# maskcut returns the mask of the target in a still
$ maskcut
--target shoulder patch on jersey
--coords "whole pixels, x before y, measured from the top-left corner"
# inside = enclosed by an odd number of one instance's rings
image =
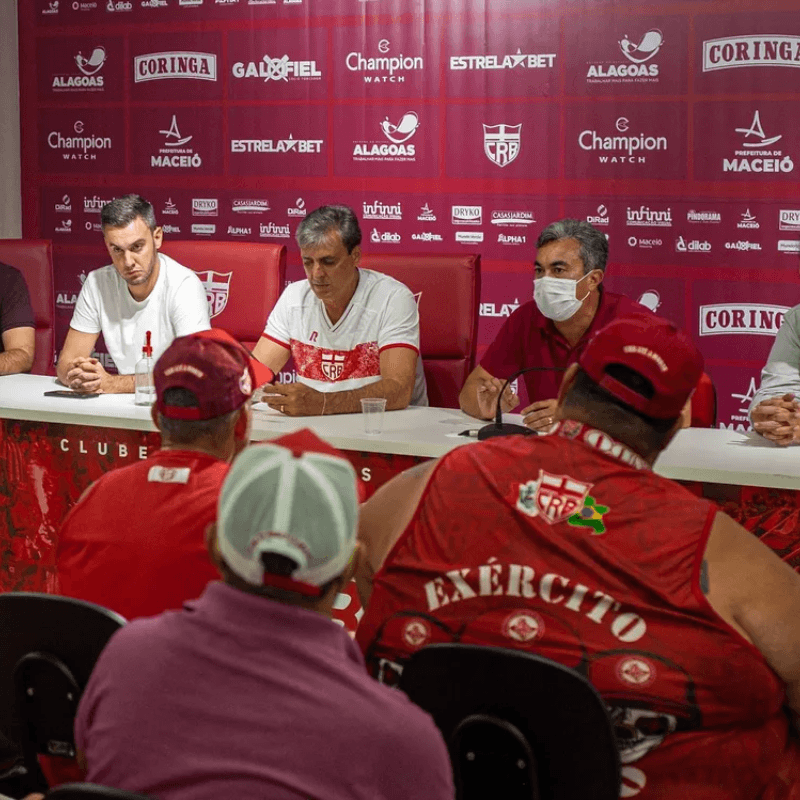
[[[576,527],[588,527],[593,529],[593,535],[600,535],[606,532],[606,528],[603,520],[603,516],[610,511],[609,507],[598,503],[592,496],[587,495],[584,501],[584,506],[581,510],[570,516],[567,521],[569,525]]]
[[[179,468],[171,468],[159,466],[152,466],[148,472],[147,482],[187,484],[189,480],[191,472],[191,468],[187,467]]]

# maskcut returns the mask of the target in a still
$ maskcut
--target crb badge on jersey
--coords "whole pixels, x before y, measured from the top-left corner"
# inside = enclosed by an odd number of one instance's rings
[[[538,479],[520,485],[516,508],[532,517],[541,517],[551,525],[567,521],[571,516],[583,508],[585,500],[593,484],[583,482],[566,475],[551,474],[540,469]]]
[[[204,287],[209,308],[209,317],[213,318],[221,313],[225,308],[227,304],[229,295],[232,272],[226,273],[220,273],[210,270],[197,273]]]

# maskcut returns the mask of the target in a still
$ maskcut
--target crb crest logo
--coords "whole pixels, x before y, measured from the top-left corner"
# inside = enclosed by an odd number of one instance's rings
[[[566,475],[554,475],[540,469],[538,479],[520,485],[516,508],[532,517],[542,516],[548,524],[552,525],[567,521],[574,514],[583,508],[587,496],[593,485],[579,481]]]
[[[341,377],[344,371],[345,358],[345,354],[331,353],[322,353],[321,358],[321,369],[323,374],[331,381],[336,381]]]
[[[484,152],[491,162],[502,168],[514,161],[520,152],[520,135],[522,124],[516,125],[501,124],[493,126],[483,124],[484,136]]]
[[[225,308],[227,304],[229,295],[232,272],[226,273],[218,273],[211,270],[197,273],[205,289],[209,308],[209,317],[213,318],[220,314]]]

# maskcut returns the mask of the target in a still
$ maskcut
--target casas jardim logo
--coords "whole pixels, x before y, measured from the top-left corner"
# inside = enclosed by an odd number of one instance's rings
[[[183,51],[144,54],[134,57],[134,83],[141,83],[155,80],[176,79],[182,79],[212,81],[217,81],[217,58],[215,54],[210,53]]]

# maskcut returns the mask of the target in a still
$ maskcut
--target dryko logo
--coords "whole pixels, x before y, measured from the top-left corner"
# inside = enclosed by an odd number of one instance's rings
[[[781,67],[800,68],[800,36],[771,34],[726,37],[703,41],[703,72],[745,67]]]
[[[265,54],[259,62],[235,62],[232,67],[232,74],[235,79],[257,79],[267,83],[273,82],[318,81],[323,77],[315,60],[292,60],[288,54],[284,54],[281,58],[273,58]]]
[[[384,135],[384,140],[375,140],[354,142],[353,159],[357,161],[378,161],[411,162],[416,161],[416,151],[415,144],[410,142],[418,130],[420,123],[419,118],[416,112],[410,111],[404,114],[396,124],[392,123],[387,116],[378,126]]]
[[[99,92],[104,90],[104,78],[101,72],[106,61],[106,50],[101,46],[95,46],[87,58],[80,50],[74,57],[74,61],[80,74],[54,74],[51,87],[54,92]]]
[[[496,55],[458,55],[450,57],[449,68],[454,71],[473,70],[516,70],[553,68],[557,54],[523,54],[518,47],[516,54]]]
[[[193,135],[182,135],[175,114],[173,114],[169,128],[158,131],[164,138],[157,155],[151,155],[150,166],[160,168],[189,168],[196,169],[202,166],[202,158],[191,145]]]
[[[699,310],[700,336],[706,336],[726,334],[750,334],[775,336],[783,321],[783,317],[790,308],[782,306],[763,304],[730,303],[724,304],[702,305]]]
[[[491,162],[502,168],[513,162],[519,154],[522,124],[514,125],[505,124],[491,125],[483,124],[484,142],[484,153]]]
[[[211,53],[180,51],[145,54],[134,57],[134,82],[138,83],[156,80],[173,79],[185,79],[211,81],[217,81],[217,68],[216,55]]]
[[[424,59],[420,56],[407,56],[402,53],[394,53],[390,39],[381,39],[377,45],[378,55],[371,53],[352,52],[348,53],[345,59],[345,64],[348,70],[359,74],[363,76],[364,83],[404,83],[409,73],[424,71]]]
[[[616,133],[609,135],[604,131],[592,130],[584,130],[578,136],[578,143],[581,149],[585,151],[597,152],[597,161],[602,164],[635,163],[643,164],[647,162],[647,153],[668,151],[668,141],[666,136],[651,136],[631,131],[631,123],[627,117],[619,117],[615,122]]]
[[[619,55],[616,61],[593,62],[588,64],[586,79],[588,84],[658,83],[659,65],[655,60],[665,40],[661,30],[653,28],[645,32],[637,39],[631,39],[626,35],[616,43],[619,52],[624,60]]]
[[[781,133],[774,135],[767,135],[760,119],[760,111],[756,110],[748,127],[740,127],[735,129],[736,133],[741,134],[740,149],[735,150],[732,158],[723,157],[723,172],[746,173],[789,173],[793,172],[795,165],[790,155],[784,155],[782,150],[771,146],[777,144],[783,137]]]
[[[85,125],[82,120],[78,120],[74,123],[72,132],[51,131],[47,137],[48,146],[52,149],[60,152],[64,160],[96,161],[98,151],[111,150],[113,146],[111,137],[105,136],[95,136],[85,130]]]

